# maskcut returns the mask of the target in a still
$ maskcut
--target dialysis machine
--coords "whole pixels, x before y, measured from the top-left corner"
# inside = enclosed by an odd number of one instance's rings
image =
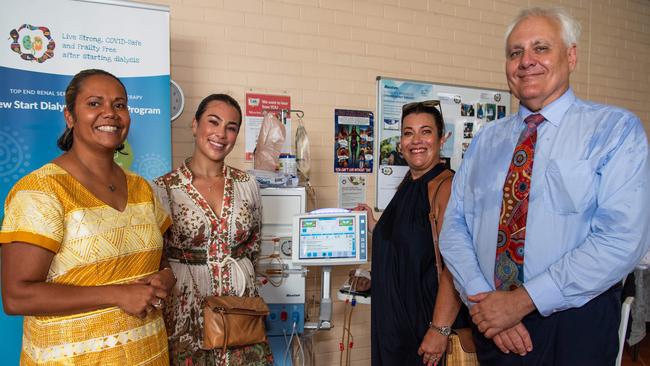
[[[308,266],[321,266],[322,283],[318,329],[330,329],[332,325],[331,270],[333,265],[353,265],[367,262],[367,217],[365,212],[353,212],[343,209],[322,209],[305,214],[297,215],[293,217],[292,256],[293,263]]]
[[[256,268],[261,285],[260,294],[268,305],[270,313],[266,321],[268,339],[273,352],[275,365],[292,365],[291,356],[291,340],[301,335],[305,328],[324,330],[332,328],[331,267],[335,265],[353,265],[367,262],[367,220],[365,212],[352,212],[340,209],[326,209],[306,213],[306,195],[304,186],[295,188],[261,188],[261,195],[263,208],[261,253]],[[319,322],[305,324],[305,289],[307,269],[310,266],[320,266],[322,275],[322,290],[320,304]]]
[[[304,214],[306,206],[306,194],[304,186],[294,188],[261,188],[262,210],[262,242],[260,256],[256,269],[260,283],[260,294],[269,307],[270,313],[266,320],[267,334],[271,348],[273,352],[275,365],[288,366],[292,365],[290,353],[290,338],[304,333],[306,270],[301,266],[292,264],[292,222],[294,215]]]

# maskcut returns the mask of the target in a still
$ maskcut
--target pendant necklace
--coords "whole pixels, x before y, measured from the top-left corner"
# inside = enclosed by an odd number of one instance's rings
[[[197,178],[201,178],[208,182],[209,184],[207,187],[208,193],[212,193],[219,180],[225,176],[225,165],[221,170],[221,174],[213,176],[208,175],[198,174],[194,172],[192,172],[192,175]],[[215,179],[216,180],[211,183],[209,183],[210,178],[211,179]],[[188,166],[191,172],[193,170]]]
[[[217,184],[218,179],[223,177],[223,175],[220,175],[211,177],[207,176],[203,176],[203,179],[208,180],[207,178],[217,178],[216,181],[215,181],[210,184],[209,184],[207,188],[209,193],[213,193],[212,192]]]
[[[97,177],[80,159],[75,155],[77,154],[72,154],[73,156],[86,171],[92,175],[92,176]],[[116,191],[116,187],[113,183],[109,183],[108,182],[107,187],[110,192],[114,192]]]

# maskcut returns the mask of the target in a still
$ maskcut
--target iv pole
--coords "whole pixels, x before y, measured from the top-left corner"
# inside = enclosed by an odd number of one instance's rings
[[[301,119],[304,117],[304,111],[295,109],[287,110],[289,109],[282,109],[280,115],[282,123],[286,125],[286,119],[289,118],[289,117],[292,112],[296,113],[297,117]]]

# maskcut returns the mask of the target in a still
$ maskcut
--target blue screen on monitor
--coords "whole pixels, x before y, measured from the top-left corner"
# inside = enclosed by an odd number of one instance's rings
[[[299,230],[300,249],[299,258],[307,260],[311,259],[346,258],[355,258],[357,254],[357,237],[355,227],[355,218],[352,216],[339,216],[335,217],[327,217],[301,218],[299,222]]]

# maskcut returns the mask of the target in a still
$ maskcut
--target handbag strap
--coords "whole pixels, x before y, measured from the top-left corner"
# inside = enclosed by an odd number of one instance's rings
[[[437,227],[438,223],[438,214],[437,199],[438,193],[441,187],[445,182],[453,177],[453,173],[449,170],[445,170],[437,176],[438,183],[434,189],[432,185],[428,185],[428,193],[431,197],[430,206],[429,219],[431,227],[434,246],[434,250],[436,262],[436,266],[438,281],[440,281],[440,276],[442,272],[442,261],[439,246],[439,235]]]
[[[222,296],[223,273],[223,269],[229,262],[233,264],[235,269],[239,272],[242,280],[241,290],[236,295],[240,297],[243,296],[246,290],[246,283],[245,276],[244,272],[238,262],[233,258],[229,254],[221,260],[216,262],[218,270],[218,285],[217,292],[218,296]],[[193,285],[194,291],[200,295],[201,293],[198,288],[195,278],[190,267],[188,269]],[[181,248],[184,257],[184,250]]]
[[[233,258],[229,254],[220,261],[216,262],[218,269],[218,281],[219,279],[218,295],[221,296],[222,294],[222,283],[223,279],[222,270],[229,262],[231,262],[240,275],[242,283],[242,289],[238,292],[237,296],[243,296],[246,290],[246,278],[243,270],[238,262]]]

